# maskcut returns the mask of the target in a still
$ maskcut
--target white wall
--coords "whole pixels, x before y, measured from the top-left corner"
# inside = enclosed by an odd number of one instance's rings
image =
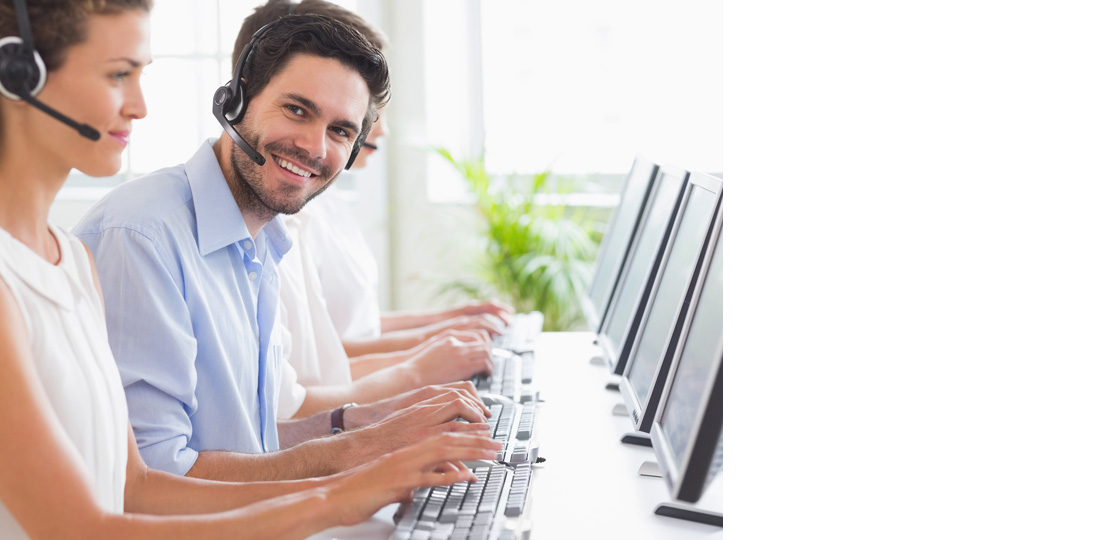
[[[391,233],[390,259],[380,267],[389,267],[394,279],[393,290],[382,299],[395,309],[426,308],[446,303],[435,298],[437,286],[431,275],[461,267],[475,245],[475,236],[466,232],[477,225],[476,220],[468,220],[468,210],[457,206],[431,203],[427,195],[428,144],[426,140],[427,128],[427,109],[424,98],[425,84],[423,2],[392,1],[385,3],[384,28],[392,42],[388,55],[391,72],[393,96],[389,109],[392,142],[388,153],[388,222]]]

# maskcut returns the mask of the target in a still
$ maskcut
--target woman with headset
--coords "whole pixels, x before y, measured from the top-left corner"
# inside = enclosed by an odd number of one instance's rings
[[[200,481],[148,469],[141,460],[130,425],[119,374],[108,345],[102,300],[92,259],[75,236],[47,222],[49,208],[72,168],[95,177],[117,173],[133,122],[147,115],[138,77],[149,61],[149,0],[38,0],[29,12],[25,0],[3,0],[0,7],[0,111],[0,538],[125,538],[172,537],[302,538],[324,528],[360,522],[387,504],[408,498],[414,487],[476,480],[461,461],[493,458],[500,444],[478,437],[447,433],[336,476],[292,482],[230,483]]]

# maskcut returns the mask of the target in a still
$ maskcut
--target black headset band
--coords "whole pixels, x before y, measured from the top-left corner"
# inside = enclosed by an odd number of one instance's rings
[[[25,47],[30,51],[34,51],[35,49],[33,41],[32,30],[28,8],[26,4],[26,0],[14,0],[16,14],[22,41]]]
[[[232,80],[229,86],[233,97],[239,99],[244,98],[238,94],[241,87],[240,80],[242,78],[243,70],[247,62],[260,38],[268,29],[274,25],[277,21],[272,21],[259,28],[253,35],[241,53],[238,59],[233,73]],[[241,105],[246,108],[246,102]]]

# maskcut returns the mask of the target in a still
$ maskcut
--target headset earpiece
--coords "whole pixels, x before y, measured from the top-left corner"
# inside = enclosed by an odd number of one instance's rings
[[[227,84],[218,88],[217,92],[214,96],[215,102],[222,93],[223,95],[221,103],[222,107],[221,112],[231,125],[236,125],[242,121],[246,109],[243,98],[244,94],[243,82],[240,80],[230,80]]]
[[[20,37],[14,36],[10,36],[0,39],[0,94],[12,100],[22,100],[24,95],[35,96],[40,92],[45,84],[47,71],[40,55],[33,49],[29,50]]]

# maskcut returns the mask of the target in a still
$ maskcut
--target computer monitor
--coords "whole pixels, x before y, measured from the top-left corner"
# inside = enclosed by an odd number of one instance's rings
[[[633,329],[643,317],[651,282],[661,262],[667,234],[670,230],[681,200],[682,190],[686,183],[687,172],[674,167],[660,166],[641,222],[636,230],[629,255],[621,273],[597,340],[604,358],[612,367],[615,374],[622,374],[634,337]]]
[[[635,429],[641,432],[648,432],[681,334],[682,323],[691,306],[699,264],[706,254],[710,236],[722,218],[717,208],[721,198],[721,179],[698,173],[690,173],[675,224],[667,238],[663,261],[652,285],[645,316],[635,330],[635,339],[619,387]]]
[[[599,332],[618,278],[631,245],[636,227],[642,215],[658,166],[641,156],[637,156],[626,178],[619,203],[613,211],[598,251],[593,278],[587,295],[581,299],[582,310],[589,328],[593,332]]]
[[[651,438],[659,467],[668,484],[672,496],[677,500],[694,503],[698,501],[709,483],[720,470],[722,461],[723,393],[723,230],[712,242],[711,254],[701,271],[695,295],[696,303],[682,329],[683,341],[678,348],[679,352],[671,368],[662,397],[651,426]]]

